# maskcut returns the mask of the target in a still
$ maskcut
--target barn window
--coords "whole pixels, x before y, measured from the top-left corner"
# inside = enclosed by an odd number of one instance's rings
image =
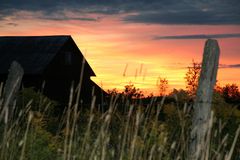
[[[64,56],[65,65],[71,65],[72,63],[72,56],[71,52],[66,52],[65,51]]]

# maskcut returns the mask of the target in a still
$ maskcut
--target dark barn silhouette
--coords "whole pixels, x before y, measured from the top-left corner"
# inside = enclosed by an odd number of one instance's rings
[[[7,77],[8,71],[10,65],[13,61],[17,61],[23,67],[24,71],[23,83],[24,87],[34,87],[37,89],[41,89],[43,81],[45,82],[44,93],[48,97],[61,103],[61,104],[65,104],[68,102],[71,83],[74,82],[75,86],[79,83],[80,73],[83,65],[83,56],[81,52],[75,43],[71,36],[10,36],[6,37],[0,37],[0,81],[5,81]],[[84,68],[82,84],[81,95],[81,99],[83,104],[87,104],[91,103],[93,89],[98,98],[96,103],[101,103],[102,98],[101,97],[106,94],[103,90],[90,79],[91,76],[96,76],[94,72],[90,66],[87,61],[85,61]]]

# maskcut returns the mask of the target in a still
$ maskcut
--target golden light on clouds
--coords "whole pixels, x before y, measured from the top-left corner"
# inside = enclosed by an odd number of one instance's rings
[[[159,36],[189,34],[196,34],[200,33],[205,34],[235,33],[239,32],[239,26],[233,25],[223,26],[225,25],[212,26],[204,25],[200,26],[194,25],[149,25],[121,22],[117,16],[106,16],[95,22],[89,21],[66,20],[58,21],[43,19],[37,19],[31,18],[31,13],[20,13],[29,17],[25,19],[17,19],[14,21],[17,25],[14,27],[1,27],[0,35],[10,35],[14,36],[21,35],[71,35],[98,77],[91,77],[97,84],[106,90],[116,88],[120,90],[127,84],[131,82],[147,94],[153,93],[158,95],[157,81],[159,77],[168,79],[169,83],[169,92],[174,88],[185,88],[185,84],[184,77],[187,70],[187,66],[190,66],[193,59],[199,63],[201,60],[205,40],[203,39],[159,40],[153,38]],[[219,39],[221,51],[220,63],[228,65],[231,64],[240,64],[240,38],[231,38],[229,39]],[[225,68],[219,69],[218,80],[222,85],[229,83],[240,83],[240,77],[235,75],[240,75],[240,68]],[[123,74],[127,64],[125,75]]]

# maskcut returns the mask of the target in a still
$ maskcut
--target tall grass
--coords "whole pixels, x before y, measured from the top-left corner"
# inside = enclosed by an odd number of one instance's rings
[[[78,98],[73,98],[79,96],[81,87],[77,86],[77,93],[72,86],[70,90],[69,103],[63,115],[54,123],[59,126],[55,128],[55,132],[52,132],[47,129],[51,118],[49,104],[39,102],[39,108],[48,108],[41,111],[33,108],[33,100],[29,101],[25,106],[19,106],[15,99],[13,106],[7,106],[14,113],[9,118],[9,112],[5,111],[0,123],[0,160],[36,160],[47,159],[70,160],[106,160],[110,159],[129,160],[150,160],[161,159],[165,160],[172,159],[188,159],[188,145],[190,141],[189,136],[191,128],[191,106],[187,104],[179,105],[176,98],[176,103],[172,104],[165,104],[165,97],[161,98],[152,98],[149,104],[143,104],[141,100],[131,99],[122,95],[111,96],[106,111],[98,110],[98,106],[95,106],[96,96],[92,96],[92,102],[89,108],[84,108],[78,102]],[[215,116],[212,110],[211,118],[208,124],[208,133],[205,140],[200,147],[204,147],[205,155],[198,155],[199,159],[212,159],[221,160],[240,159],[240,154],[239,149],[235,146],[239,146],[239,137],[240,127],[235,127],[235,134],[228,132],[225,128],[230,124],[229,121],[223,121],[219,118]],[[2,112],[3,108],[2,83],[0,86],[0,111]],[[164,114],[165,120],[160,119]],[[40,101],[44,101],[43,97]]]

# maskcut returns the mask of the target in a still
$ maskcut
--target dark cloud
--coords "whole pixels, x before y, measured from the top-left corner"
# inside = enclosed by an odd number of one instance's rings
[[[6,25],[15,27],[19,25],[16,23],[7,23]]]
[[[79,19],[75,17],[72,19],[81,20],[85,20],[94,21],[95,17],[88,17],[88,14],[96,13],[97,14],[105,14],[109,15],[125,13],[126,16],[122,19],[124,22],[131,23],[161,24],[173,24],[177,25],[182,24],[213,25],[226,24],[240,24],[240,0],[210,0],[200,0],[196,1],[188,0],[118,0],[101,0],[101,2],[98,0],[54,0],[10,0],[1,0],[0,11],[0,20],[2,20],[7,16],[11,15],[16,16],[16,13],[22,11],[35,12],[37,11],[42,13],[42,17],[55,20],[61,20],[61,18],[57,18],[52,15],[57,12],[64,17],[65,15],[65,11],[74,11],[75,14],[81,15]],[[71,19],[70,16],[66,18]]]
[[[221,64],[220,63],[219,68],[240,68],[240,64]]]
[[[85,15],[87,16],[69,16],[64,13],[60,12],[56,12],[58,13],[50,14],[42,14],[37,17],[40,19],[50,20],[57,21],[61,21],[72,20],[87,21],[97,21],[101,19],[100,17],[96,17]]]
[[[152,39],[156,40],[160,40],[165,39],[169,40],[174,39],[202,39],[217,38],[240,38],[240,33],[234,33],[230,34],[209,34],[207,35],[203,34],[189,35],[185,35],[169,36],[157,36]]]
[[[74,18],[68,17],[40,17],[40,19],[50,20],[57,21],[65,21],[72,20],[87,21],[94,21],[92,22],[97,21],[100,19],[96,18],[84,17],[78,17]]]
[[[57,9],[55,12],[45,10],[41,11],[42,10],[38,11],[36,10],[35,12],[26,10],[9,10],[4,12],[4,13],[5,14],[0,14],[0,21],[6,20],[4,21],[11,21],[9,22],[11,25],[12,21],[20,19],[35,19],[33,18],[40,19],[58,21],[73,20],[86,21],[90,21],[95,22],[100,20],[101,18],[98,16],[94,16],[88,15],[84,13],[81,13],[77,11],[71,10],[66,11],[62,10],[58,11]],[[69,14],[68,12],[70,12],[70,16]],[[9,16],[10,18],[7,17]],[[1,10],[0,12],[1,13]],[[4,15],[6,16],[3,16]]]
[[[159,3],[153,3],[146,6],[151,6],[150,8],[146,7],[141,7],[136,14],[127,16],[123,20],[127,22],[143,23],[150,24],[162,24],[185,25],[223,25],[236,24],[240,24],[240,0],[233,0],[229,1],[225,0],[213,0],[209,1],[203,0],[194,1],[188,0],[181,0],[179,1],[175,1],[175,3],[167,3],[167,2],[163,4]]]
[[[238,15],[234,15],[232,16],[220,14],[219,15],[213,12],[193,11],[181,11],[183,12],[167,13],[140,13],[142,14],[128,16],[124,18],[124,21],[129,22],[141,23],[154,24],[164,24],[183,25],[217,25],[240,24],[240,16]]]

